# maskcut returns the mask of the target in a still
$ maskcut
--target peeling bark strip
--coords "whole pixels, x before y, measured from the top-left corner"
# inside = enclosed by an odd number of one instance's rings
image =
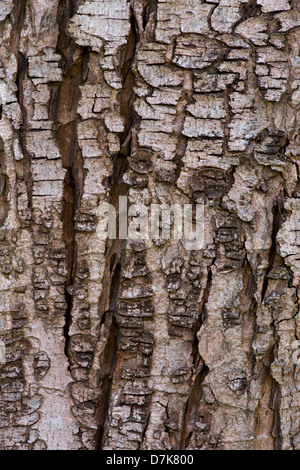
[[[300,338],[299,307],[300,253],[299,107],[300,103],[300,0],[24,0],[4,0],[0,2],[0,310],[0,449],[300,449],[300,379],[295,347]],[[104,202],[116,206],[120,195],[128,197],[129,204],[205,204],[205,247],[198,251],[187,251],[180,240],[100,240],[96,232]]]

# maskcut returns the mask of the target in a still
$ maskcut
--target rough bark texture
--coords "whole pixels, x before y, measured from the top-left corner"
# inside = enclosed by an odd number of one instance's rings
[[[300,0],[5,0],[0,1],[0,94],[1,98],[0,145],[0,337],[6,346],[6,363],[0,366],[0,449],[300,449],[300,367],[292,361],[292,342],[300,338],[299,307],[300,247],[299,115],[300,93]],[[103,202],[117,203],[119,195],[128,195],[130,202],[179,204],[205,201],[205,245],[203,250],[187,251],[181,242],[160,240],[136,243],[119,240],[100,241],[97,235],[98,209]]]

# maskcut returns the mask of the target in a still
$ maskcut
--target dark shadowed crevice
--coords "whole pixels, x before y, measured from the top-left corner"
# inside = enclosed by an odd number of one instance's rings
[[[206,318],[206,305],[208,301],[212,284],[212,267],[215,261],[215,257],[211,264],[207,269],[207,279],[199,309],[199,314],[194,326],[193,327],[193,332],[194,340],[192,348],[193,368],[193,374],[195,377],[186,404],[180,440],[180,449],[184,450],[188,447],[191,436],[198,418],[201,400],[203,395],[202,388],[202,384],[209,372],[209,369],[204,362],[199,353],[198,344],[199,342],[197,334]]]
[[[282,219],[280,207],[277,201],[273,208],[273,222],[272,233],[271,237],[272,241],[271,247],[269,253],[268,265],[264,279],[262,287],[261,298],[261,302],[263,302],[268,286],[268,275],[273,268],[277,253],[277,249],[276,240],[277,235],[282,223]]]
[[[196,370],[201,359],[198,351],[198,343],[199,343],[197,335],[199,331],[205,320],[207,314],[206,307],[209,298],[212,282],[212,266],[214,265],[215,257],[212,261],[211,265],[207,267],[207,278],[202,297],[199,307],[199,313],[196,321],[192,329],[193,333],[194,340],[192,348],[193,366]]]
[[[109,331],[105,349],[101,360],[102,364],[99,382],[100,395],[98,404],[97,415],[97,428],[95,449],[99,450],[103,449],[105,425],[108,414],[112,383],[117,357],[119,329],[116,319],[116,315],[121,275],[122,260],[126,244],[126,240],[119,239],[118,234],[118,220],[117,222],[117,238],[114,240],[107,240],[106,257],[106,265],[103,280],[103,288],[99,304],[99,314],[101,319],[100,326],[105,325],[107,330]],[[126,157],[122,156],[116,156],[114,162],[113,174],[111,180],[110,204],[117,208],[119,196],[127,196],[128,186],[123,182],[123,176],[128,167],[128,162]]]
[[[131,17],[130,21],[131,27],[128,38],[127,47],[124,54],[123,63],[121,70],[122,82],[122,87],[120,93],[121,114],[124,119],[124,130],[120,137],[121,154],[127,157],[130,155],[129,146],[133,124],[134,124],[134,113],[133,104],[135,96],[134,89],[134,81],[135,79],[132,67],[135,56],[138,39],[138,27],[133,12],[131,12]]]
[[[202,366],[200,370],[197,374],[192,387],[190,393],[186,406],[185,415],[181,435],[181,440],[180,449],[183,450],[187,448],[189,444],[191,436],[195,427],[195,423],[199,420],[199,415],[200,405],[203,395],[202,385],[205,379],[209,372],[209,369],[204,363],[202,359]]]
[[[3,140],[0,136],[0,227],[2,227],[7,217],[8,211],[8,178],[6,172],[5,156],[3,142]]]
[[[115,263],[116,257],[114,253],[109,259],[110,261],[110,269],[111,277],[109,297],[109,311],[104,311],[100,324],[109,323],[109,333],[102,359],[102,365],[100,379],[100,394],[97,412],[97,430],[95,440],[95,450],[99,450],[103,449],[105,424],[108,413],[112,385],[113,375],[117,359],[119,328],[116,319],[116,312],[121,274],[121,262]]]
[[[274,450],[281,450],[282,448],[282,442],[281,421],[280,417],[281,399],[281,392],[279,384],[277,383],[275,379],[273,379],[272,394],[272,408],[274,411],[273,435],[274,437]]]
[[[148,23],[151,17],[151,15],[152,15],[156,14],[157,2],[157,0],[149,0],[149,2],[145,5],[143,13],[143,27],[145,31]]]
[[[95,438],[95,450],[101,450],[103,447],[105,424],[108,413],[109,403],[111,392],[113,373],[117,357],[118,331],[118,326],[114,317],[112,317],[112,323],[110,329],[110,334],[107,341],[107,346],[105,349],[103,357],[103,366],[100,379],[101,386],[100,391],[100,397],[97,412],[97,430]]]
[[[66,288],[73,283],[75,264],[76,256],[75,233],[73,223],[75,212],[75,199],[74,194],[75,182],[70,168],[68,168],[64,183],[63,206],[63,222],[64,220],[63,229],[64,227],[63,236],[67,253],[67,268],[68,270],[67,275]],[[66,357],[68,358],[69,336],[69,330],[72,322],[72,318],[71,314],[73,305],[73,296],[69,294],[67,290],[65,292],[66,305],[67,303],[65,314],[65,323],[63,328],[65,341],[65,347],[64,349]]]
[[[249,359],[251,362],[251,370],[253,375],[256,363],[256,357],[253,352],[253,344],[257,330],[257,315],[258,303],[256,299],[257,289],[257,284],[255,279],[255,275],[252,268],[251,264],[246,255],[244,268],[245,272],[244,282],[246,285],[245,290],[245,294],[250,300],[249,311],[248,318],[251,325],[252,332],[251,347],[249,349]]]
[[[254,415],[254,450],[261,450],[266,449],[274,450],[275,445],[273,433],[274,419],[274,412],[272,408],[272,399],[273,379],[270,373],[270,367],[267,365],[263,365],[260,372],[261,382],[261,390],[260,399]]]
[[[250,0],[245,4],[241,4],[239,8],[241,16],[241,18],[235,26],[235,28],[240,24],[250,18],[258,17],[261,13],[261,6],[257,4],[257,0]]]
[[[21,53],[19,50],[20,40],[21,34],[24,24],[26,14],[26,10],[27,0],[20,0],[14,1],[13,8],[11,14],[12,26],[10,39],[11,41],[11,49],[15,56],[18,61],[19,55]],[[18,62],[18,66],[20,65]]]
[[[61,155],[63,167],[66,171],[63,192],[63,208],[62,212],[63,232],[63,237],[67,253],[67,272],[65,286],[65,298],[66,302],[65,319],[63,330],[65,341],[65,354],[69,361],[68,349],[70,337],[69,332],[72,320],[73,297],[68,291],[68,286],[73,285],[76,268],[76,252],[75,229],[75,216],[83,190],[84,176],[82,157],[77,138],[77,128],[79,120],[77,109],[80,98],[80,87],[84,82],[85,69],[88,53],[87,48],[79,48],[81,52],[74,62],[74,55],[78,47],[68,33],[68,26],[70,18],[76,11],[79,5],[78,0],[60,0],[57,13],[57,21],[59,28],[59,36],[56,51],[61,57],[61,63],[63,74],[63,81],[52,85],[50,111],[52,115],[54,135]]]
[[[260,397],[259,403],[255,411],[254,434],[254,450],[281,450],[282,446],[282,438],[280,417],[281,395],[279,385],[273,377],[272,377],[269,364],[262,367],[260,374],[261,374],[262,391]]]
[[[199,320],[200,324],[196,325],[198,331],[205,320],[207,312],[206,309],[206,305],[208,301],[212,284],[212,266],[213,266],[215,262],[215,258],[214,258],[210,266],[208,266],[207,277],[207,281],[204,290],[202,303],[200,305],[200,313]]]
[[[104,447],[105,427],[108,415],[112,384],[117,361],[119,329],[116,317],[123,259],[127,240],[119,238],[119,221],[117,217],[117,236],[115,240],[107,240],[106,253],[106,265],[103,280],[103,289],[99,305],[99,313],[101,320],[101,325],[105,325],[109,331],[105,351],[101,360],[103,365],[101,372],[99,383],[100,395],[97,412],[97,428],[95,449],[100,450]],[[137,25],[133,12],[131,12],[131,29],[128,38],[127,46],[123,56],[121,71],[122,81],[122,87],[119,95],[121,114],[124,120],[124,130],[120,137],[120,153],[113,159],[113,171],[110,181],[110,192],[109,203],[115,207],[118,215],[119,196],[127,196],[129,186],[123,181],[123,177],[129,167],[128,160],[132,150],[132,135],[134,120],[133,102],[134,98],[134,77],[132,66],[135,55],[138,38]]]

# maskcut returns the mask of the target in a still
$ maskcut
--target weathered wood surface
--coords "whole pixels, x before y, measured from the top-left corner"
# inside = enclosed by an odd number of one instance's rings
[[[299,131],[300,79],[300,0],[2,0],[0,4],[0,88],[1,106],[0,135],[0,340],[6,344],[6,364],[0,365],[0,449],[300,449],[300,367],[292,362],[293,342],[300,338],[299,307],[300,247]],[[130,202],[179,204],[205,201],[205,249],[190,252],[178,241],[135,243],[98,240],[98,207],[127,194]]]

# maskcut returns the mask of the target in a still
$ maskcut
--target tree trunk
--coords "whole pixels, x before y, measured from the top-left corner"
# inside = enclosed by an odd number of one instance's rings
[[[299,127],[300,81],[300,0],[2,0],[0,6],[0,86],[1,108],[0,133],[0,347],[0,449],[300,449],[299,303],[300,251]],[[204,246],[190,250],[182,240],[164,238],[139,240],[100,237],[102,204],[106,202],[117,208],[120,195],[128,198],[128,204],[180,204],[204,204]]]

